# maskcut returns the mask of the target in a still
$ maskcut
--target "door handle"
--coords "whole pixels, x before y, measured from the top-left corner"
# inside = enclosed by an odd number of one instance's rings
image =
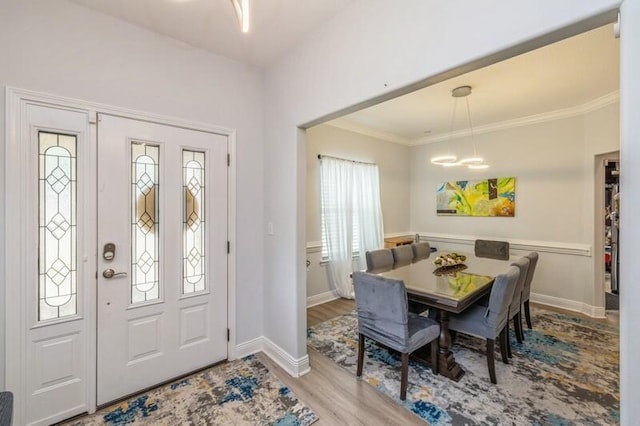
[[[117,273],[112,269],[105,269],[102,274],[104,278],[109,279],[116,277],[122,276],[123,277],[127,276],[127,272],[117,272]]]

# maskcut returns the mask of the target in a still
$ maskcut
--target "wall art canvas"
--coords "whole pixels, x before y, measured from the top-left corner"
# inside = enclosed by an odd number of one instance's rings
[[[505,178],[495,178],[471,181],[453,181],[441,183],[438,187],[436,197],[438,215],[470,216],[487,217],[513,217],[515,213],[515,178],[510,176]]]

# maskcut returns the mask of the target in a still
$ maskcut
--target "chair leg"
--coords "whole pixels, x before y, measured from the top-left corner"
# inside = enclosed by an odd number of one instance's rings
[[[494,339],[487,339],[486,346],[486,353],[489,372],[491,383],[497,384],[496,376],[495,372],[494,351]]]
[[[529,300],[528,300],[524,302],[525,315],[527,324],[527,328],[532,329],[532,326],[530,312]]]
[[[505,332],[505,328],[500,332],[499,337],[500,349],[502,360],[504,364],[508,364],[507,343],[507,337]]]
[[[438,340],[437,338],[431,342],[430,345],[431,353],[432,371],[434,375],[438,375],[438,355],[439,349],[438,344]]]
[[[357,364],[357,375],[359,378],[362,374],[363,366],[363,362],[365,347],[365,336],[361,333],[359,333],[358,357]]]
[[[518,326],[519,314],[518,312],[513,318],[513,324],[516,337],[517,340],[520,345],[523,341],[523,339],[521,327]]]
[[[510,358],[512,358],[511,346],[510,342],[509,325],[509,321],[507,321],[505,326],[504,328],[506,345],[507,349],[507,356]]]
[[[525,336],[524,331],[522,324],[522,308],[521,310],[517,316],[517,326],[519,327],[520,333],[523,342],[525,340]]]
[[[401,382],[400,399],[404,401],[406,399],[406,395],[408,378],[408,365],[409,353],[401,353]]]

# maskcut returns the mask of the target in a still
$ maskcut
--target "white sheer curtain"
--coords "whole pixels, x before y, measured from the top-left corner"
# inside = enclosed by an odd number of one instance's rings
[[[368,251],[382,248],[384,244],[383,224],[379,185],[379,177],[378,166],[374,164],[354,163],[354,184],[353,186],[355,211],[358,219],[359,229],[359,244],[360,255],[358,259],[358,269],[366,269],[366,264],[365,253]]]
[[[368,250],[383,247],[382,215],[380,203],[378,165],[361,163],[328,157],[321,157],[321,194],[323,249],[326,253],[329,283],[341,297],[353,298],[353,289],[349,275],[353,270],[353,255],[359,253],[358,269],[364,269],[364,253]]]

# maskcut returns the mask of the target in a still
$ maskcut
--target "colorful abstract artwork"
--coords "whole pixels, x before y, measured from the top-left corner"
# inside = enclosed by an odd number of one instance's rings
[[[441,183],[436,190],[437,215],[475,216],[484,217],[500,216],[505,217],[513,217],[515,213],[515,178],[510,176],[505,178],[495,178],[473,181],[454,181]]]

